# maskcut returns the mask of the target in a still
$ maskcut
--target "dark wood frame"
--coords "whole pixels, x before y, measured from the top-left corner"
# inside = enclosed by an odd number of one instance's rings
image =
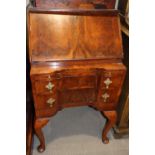
[[[121,26],[122,31],[127,35],[129,36],[129,1],[127,0],[119,0],[118,9],[120,12]]]

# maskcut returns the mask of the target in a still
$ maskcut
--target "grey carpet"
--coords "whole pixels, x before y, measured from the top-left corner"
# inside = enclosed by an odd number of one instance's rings
[[[51,118],[49,122],[43,129],[44,135],[45,135],[46,145],[46,150],[42,153],[41,154],[37,152],[36,148],[39,143],[38,139],[34,136],[33,155],[127,155],[129,154],[129,150],[128,148],[129,142],[128,138],[124,139],[114,139],[112,132],[111,130],[108,135],[110,139],[110,143],[106,145],[102,143],[101,136],[103,127],[105,123],[105,120],[103,116],[97,111],[91,108],[87,107],[81,107],[79,108],[71,108],[65,109],[59,112],[53,117]]]

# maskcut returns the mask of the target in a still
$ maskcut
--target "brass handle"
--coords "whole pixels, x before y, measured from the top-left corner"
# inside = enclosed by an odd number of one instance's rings
[[[49,90],[50,90],[51,93],[54,86],[54,83],[53,85],[50,81],[45,87],[46,88]]]
[[[113,82],[108,78],[104,81],[105,86],[106,84],[106,89],[108,89],[110,84]]]
[[[108,100],[106,99],[110,97],[111,96],[107,93],[104,93],[102,96],[102,98],[104,99],[104,103],[105,102]]]
[[[55,99],[51,98],[47,100],[47,104],[51,107],[53,107],[53,105],[55,101]]]

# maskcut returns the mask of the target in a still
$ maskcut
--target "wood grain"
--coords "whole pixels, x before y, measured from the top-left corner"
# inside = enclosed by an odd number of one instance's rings
[[[119,31],[120,28],[118,22],[118,16],[109,17],[102,15],[104,16],[89,16],[67,15],[46,14],[30,13],[30,56],[33,61],[40,61],[38,62],[44,61],[67,60],[74,60],[97,59],[101,59],[122,58],[123,56],[121,41],[121,37]]]

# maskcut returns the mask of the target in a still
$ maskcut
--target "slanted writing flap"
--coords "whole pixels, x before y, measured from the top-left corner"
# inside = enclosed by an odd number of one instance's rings
[[[43,13],[39,13],[29,12],[29,22],[30,30],[29,34],[30,52],[31,61],[44,61],[67,60],[72,60],[95,59],[105,59],[118,58],[122,58],[123,54],[122,49],[122,43],[119,24],[118,15],[112,15],[108,16],[103,14],[101,15],[89,15],[61,14]]]

